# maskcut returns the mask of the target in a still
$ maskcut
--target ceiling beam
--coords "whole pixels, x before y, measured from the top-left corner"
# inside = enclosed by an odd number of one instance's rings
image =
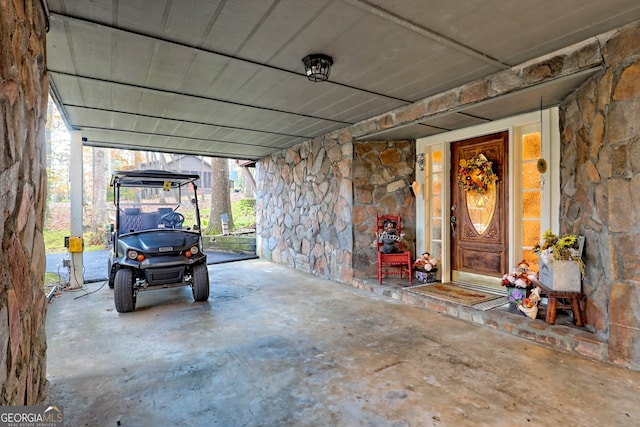
[[[147,132],[131,130],[107,128],[105,127],[100,127],[82,126],[81,130],[107,131],[117,133],[125,133],[153,137],[157,137],[173,139],[181,139],[194,141],[229,144],[234,145],[255,147],[272,149],[273,148],[281,148],[279,147],[275,147],[234,141],[210,139],[176,135],[153,132]]]
[[[479,60],[500,70],[505,70],[511,68],[511,65],[505,63],[485,53],[468,46],[428,28],[417,24],[409,20],[380,7],[372,4],[365,0],[342,0],[353,6],[391,22],[420,35]]]
[[[249,156],[238,156],[225,154],[225,155],[218,154],[214,155],[213,153],[203,154],[200,150],[185,148],[175,149],[164,147],[156,147],[142,146],[114,141],[88,140],[83,141],[83,145],[93,147],[100,147],[112,149],[118,149],[138,151],[143,151],[180,154],[190,154],[200,156],[215,158],[223,158],[237,160],[257,161],[262,156],[253,158]],[[281,150],[279,149],[270,149],[270,152]]]
[[[181,92],[171,91],[157,88],[126,83],[69,73],[49,69],[48,73],[96,82],[104,83],[142,90],[177,96],[181,96],[191,98],[217,102],[224,104],[237,106],[265,111],[273,112],[295,116],[336,123],[343,125],[351,125],[354,123],[327,118],[278,109],[263,107],[231,101],[215,98]]]
[[[170,118],[146,114],[136,113],[118,110],[113,110],[94,107],[89,107],[73,104],[65,104],[65,107],[101,112],[108,114],[118,114],[143,118],[148,118],[160,120],[167,122],[174,122],[177,124],[189,124],[235,130],[259,133],[264,134],[308,139],[312,139],[314,136],[290,134],[279,132],[225,125],[181,119]]]

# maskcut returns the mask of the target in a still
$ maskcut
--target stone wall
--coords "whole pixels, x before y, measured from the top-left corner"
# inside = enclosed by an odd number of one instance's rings
[[[377,276],[376,260],[374,243],[376,213],[398,213],[402,214],[406,248],[413,251],[415,244],[415,208],[409,185],[413,180],[415,157],[415,141],[409,141],[352,143],[351,135],[347,129],[327,137],[306,142],[261,160],[256,164],[257,200],[257,254],[265,259],[336,281],[351,284],[355,275],[360,278]]]
[[[45,20],[40,1],[28,1],[21,2],[0,1],[0,146],[0,205],[2,217],[0,221],[0,236],[2,243],[0,262],[2,273],[0,277],[0,405],[33,405],[44,400],[46,355],[45,319],[47,306],[44,291],[45,251],[42,231],[46,196],[46,171],[44,161],[44,149],[48,83],[45,73],[46,66],[45,49]]]
[[[375,240],[376,226],[376,214],[400,214],[402,219],[402,231],[405,235],[403,241],[404,249],[415,253],[415,200],[411,193],[410,186],[414,179],[415,151],[415,141],[374,141],[354,143],[353,177],[354,185],[354,197],[353,216],[354,238],[353,258],[354,276],[358,278],[377,277],[377,260]]]
[[[256,200],[257,253],[260,257],[329,279],[345,283],[351,283],[353,274],[351,258],[352,254],[352,203],[353,186],[351,174],[352,148],[351,136],[347,131],[303,143],[260,160],[256,166],[257,195]]]
[[[636,370],[640,369],[640,25],[634,24],[613,35],[604,46],[602,52],[606,67],[603,73],[589,81],[561,106],[562,145],[561,160],[561,232],[586,235],[585,253],[586,273],[583,283],[583,290],[586,295],[585,309],[588,326],[609,342],[608,357],[610,361]]]

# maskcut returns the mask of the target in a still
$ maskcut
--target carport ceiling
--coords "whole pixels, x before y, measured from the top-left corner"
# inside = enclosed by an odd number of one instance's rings
[[[53,96],[69,126],[82,132],[86,145],[208,155],[242,159],[257,159],[291,146],[557,50],[640,18],[640,3],[636,0],[403,0],[69,0],[49,0],[50,30],[47,39],[47,64]],[[474,110],[386,131],[375,138],[415,138],[498,118],[538,105],[543,94],[547,104],[557,102],[583,78],[521,94],[519,99],[503,100],[500,109],[490,103],[475,106]],[[329,82],[308,82],[301,59],[312,52],[333,56],[334,63]]]

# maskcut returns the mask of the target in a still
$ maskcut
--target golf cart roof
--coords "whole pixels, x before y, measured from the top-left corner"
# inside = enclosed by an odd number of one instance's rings
[[[126,171],[114,171],[112,177],[110,185],[113,186],[118,185],[122,187],[155,187],[168,189],[170,183],[170,188],[177,188],[196,181],[200,176],[196,174],[184,174],[159,170],[128,170]]]

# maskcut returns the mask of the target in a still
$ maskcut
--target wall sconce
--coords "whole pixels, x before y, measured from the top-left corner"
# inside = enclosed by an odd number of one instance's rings
[[[417,155],[416,160],[416,164],[419,166],[420,170],[420,171],[424,171],[425,165],[425,154],[423,153],[421,153]]]
[[[333,59],[329,56],[321,54],[311,54],[304,57],[302,60],[305,66],[306,75],[309,80],[315,82],[320,82],[328,80],[331,67],[333,64]]]

